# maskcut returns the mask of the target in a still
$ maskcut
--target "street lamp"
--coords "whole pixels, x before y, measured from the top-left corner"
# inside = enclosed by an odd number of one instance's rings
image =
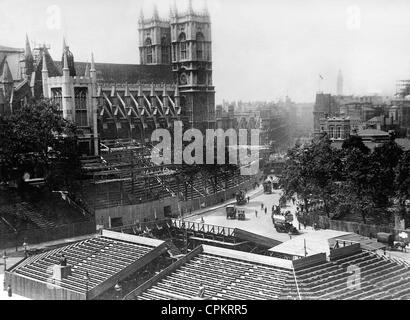
[[[122,293],[122,286],[117,282],[115,286],[114,287],[114,288],[117,293],[117,298],[118,300],[121,299]]]
[[[3,286],[3,290],[5,291],[7,290],[6,281],[6,273],[5,275],[7,267],[6,266],[6,261],[8,257],[6,252],[5,250],[3,254],[4,266],[4,273]]]
[[[88,294],[89,280],[89,278],[90,280],[89,275],[87,270],[86,273],[84,277],[86,283],[86,287],[85,300],[88,300]]]
[[[27,247],[28,245],[25,241],[23,244],[25,257],[27,257]]]

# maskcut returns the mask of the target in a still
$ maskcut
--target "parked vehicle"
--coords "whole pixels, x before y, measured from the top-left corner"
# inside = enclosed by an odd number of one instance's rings
[[[236,219],[236,207],[233,205],[228,205],[226,208],[226,218],[229,219]]]
[[[299,234],[298,230],[288,221],[284,215],[272,215],[272,221],[277,232],[284,233],[290,233],[295,235]]]

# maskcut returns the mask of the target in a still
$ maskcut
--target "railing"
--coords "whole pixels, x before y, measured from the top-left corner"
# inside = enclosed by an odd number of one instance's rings
[[[300,293],[300,292],[297,279],[296,277],[295,270],[292,264],[292,271],[296,287],[298,296],[300,301],[301,300],[302,300]]]
[[[167,224],[171,225],[171,223],[170,219],[160,219],[162,220],[157,220],[153,221],[143,222],[127,225],[122,226],[118,227],[114,227],[108,230],[120,232],[124,232],[124,230],[135,230],[135,229],[143,231],[147,229],[146,228],[150,229],[156,226],[162,226]]]
[[[226,227],[214,225],[200,223],[181,220],[182,219],[171,219],[172,226],[177,228],[186,230],[199,232],[210,233],[217,235],[221,235],[233,237],[235,236],[235,229],[233,228]]]

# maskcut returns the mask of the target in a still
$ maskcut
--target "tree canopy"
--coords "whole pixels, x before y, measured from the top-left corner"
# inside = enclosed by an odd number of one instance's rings
[[[76,126],[65,120],[55,105],[48,100],[32,101],[10,115],[0,118],[0,152],[1,174],[0,179],[4,181],[22,181],[24,173],[29,173],[31,177],[45,177],[47,184],[53,187],[61,187],[74,181],[79,170],[79,162],[77,148]]]
[[[410,157],[409,152],[404,152],[401,147],[391,140],[377,147],[372,151],[365,146],[359,136],[353,136],[344,142],[341,149],[333,147],[329,139],[325,136],[318,140],[314,140],[310,145],[296,146],[289,150],[284,172],[281,182],[284,188],[285,195],[289,197],[297,194],[307,204],[313,200],[321,200],[324,205],[324,210],[329,217],[340,216],[348,212],[360,215],[365,223],[369,217],[377,219],[388,219],[392,208],[398,202],[401,206],[401,210],[404,215],[404,203],[410,199]]]

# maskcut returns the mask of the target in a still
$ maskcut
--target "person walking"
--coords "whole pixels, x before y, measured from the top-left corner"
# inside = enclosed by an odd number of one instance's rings
[[[255,212],[255,217],[257,218],[258,211],[256,209]]]
[[[8,296],[8,297],[12,297],[12,289],[10,283],[7,288]]]
[[[249,204],[250,200],[250,197],[248,195],[247,197],[247,201]]]
[[[264,208],[265,214],[266,216],[267,213],[267,207]]]
[[[261,210],[263,210],[264,206],[263,202],[262,204],[261,202]]]
[[[198,293],[198,297],[201,298],[203,298],[205,293],[205,288],[201,282],[200,284]]]

